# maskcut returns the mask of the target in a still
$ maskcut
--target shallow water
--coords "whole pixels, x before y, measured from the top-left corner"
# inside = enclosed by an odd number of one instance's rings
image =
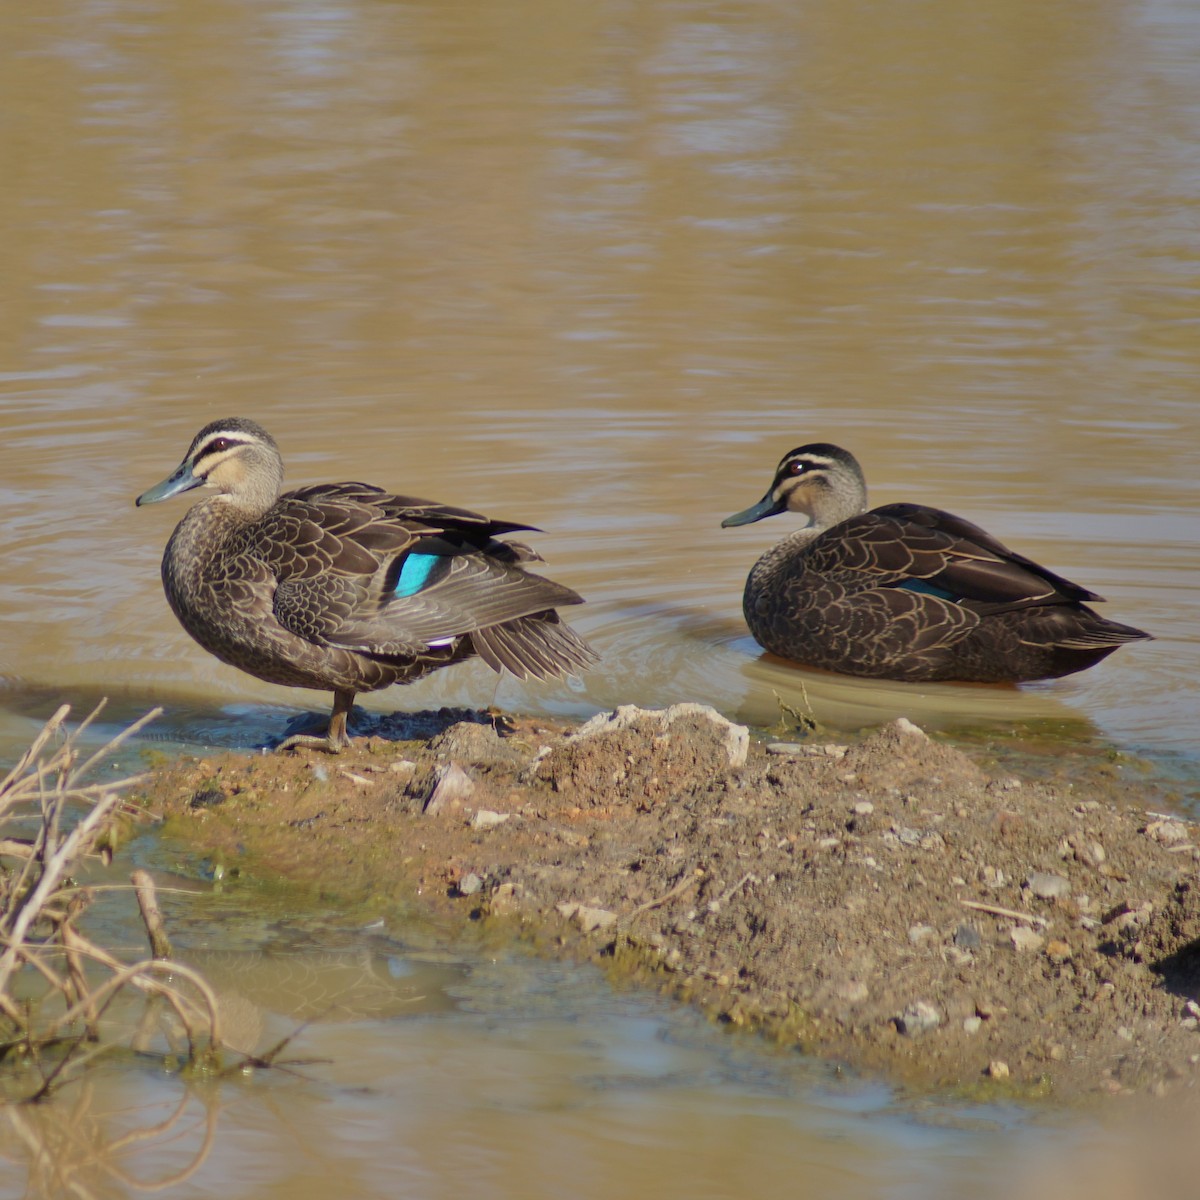
[[[382,930],[341,929],[315,915],[290,913],[278,896],[224,893],[178,878],[190,896],[162,892],[180,958],[201,967],[218,991],[228,1040],[241,1049],[262,1051],[293,1034],[275,1070],[189,1087],[160,1071],[152,1059],[110,1062],[63,1089],[51,1105],[0,1109],[0,1196],[79,1194],[122,1197],[169,1182],[170,1194],[246,1196],[514,1196],[929,1196],[954,1175],[966,1155],[981,1161],[1018,1139],[1031,1151],[1048,1138],[1011,1107],[900,1103],[885,1086],[719,1031],[697,1015],[645,996],[613,995],[589,969],[467,951],[453,956],[426,945],[437,932],[410,926],[404,943]],[[102,916],[112,922],[119,903],[109,897]],[[216,927],[224,949],[205,950]]]
[[[762,665],[739,615],[744,574],[788,519],[722,532],[718,521],[761,495],[782,452],[807,439],[840,440],[861,456],[876,500],[917,499],[956,510],[1108,597],[1112,614],[1158,634],[1078,678],[1016,691],[858,687],[854,704],[1014,719],[1078,715],[1127,747],[1195,756],[1198,534],[1196,149],[1200,119],[1189,85],[1200,22],[1185,5],[1089,7],[1083,37],[1069,12],[1036,5],[885,7],[598,3],[571,15],[536,3],[499,15],[484,5],[190,5],[185,13],[69,2],[1,14],[6,109],[20,114],[0,186],[3,446],[3,673],[19,716],[24,685],[94,685],[109,693],[323,706],[323,699],[257,684],[206,658],[174,624],[155,583],[161,549],[186,500],[135,512],[131,498],[172,469],[202,422],[234,412],[259,418],[281,441],[293,482],[358,477],[535,523],[552,572],[589,598],[575,619],[605,660],[581,687],[525,688],[474,666],[368,702],[422,706],[449,700],[581,713],[616,702],[702,699],[757,720],[802,681],[819,716],[842,682]]]
[[[704,701],[756,725],[776,719],[776,694],[841,729],[902,713],[931,726],[1112,742],[1196,780],[1200,465],[1198,191],[1200,18],[1190,6],[1149,0],[1124,5],[767,3],[529,4],[197,3],[159,8],[121,0],[0,6],[0,227],[0,499],[6,516],[0,582],[0,744],[9,758],[57,703],[109,696],[112,727],[161,700],[168,709],[155,737],[186,745],[256,745],[328,698],[261,685],[206,657],[175,625],[157,585],[158,557],[187,500],[135,511],[132,498],[170,472],[203,422],[234,413],[260,419],[282,443],[292,483],[355,477],[537,524],[550,572],[589,599],[572,617],[604,657],[583,683],[532,689],[473,666],[364,701],[374,707],[470,704],[579,715],[620,702]],[[739,616],[745,572],[788,519],[723,532],[719,520],[760,497],[781,454],[806,440],[840,441],[863,460],[875,502],[916,499],[955,511],[1108,598],[1107,612],[1158,635],[1069,680],[1019,689],[881,686],[800,671],[760,657]],[[686,1106],[770,1138],[771,1123],[718,1082],[707,1092],[641,1096],[644,1146],[689,1155],[708,1143],[700,1116],[694,1140],[670,1114]],[[254,1099],[263,1147],[293,1137]],[[822,1128],[805,1101],[782,1125]],[[634,1134],[624,1126],[589,1143],[594,1153]],[[873,1146],[857,1116],[837,1135]]]

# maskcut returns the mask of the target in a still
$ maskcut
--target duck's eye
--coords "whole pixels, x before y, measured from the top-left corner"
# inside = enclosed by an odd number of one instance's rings
[[[207,452],[212,453],[219,453],[228,450],[232,444],[229,439],[223,437],[219,437],[208,444]]]
[[[787,469],[789,474],[795,476],[803,474],[808,469],[809,465],[807,462],[800,460],[789,462]]]

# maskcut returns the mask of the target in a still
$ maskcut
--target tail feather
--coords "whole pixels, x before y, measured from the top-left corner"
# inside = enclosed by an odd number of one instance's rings
[[[485,662],[496,671],[506,670],[518,678],[547,680],[580,673],[598,661],[598,655],[572,628],[561,621],[556,613],[547,611],[474,631],[469,635],[474,649]]]
[[[1131,642],[1145,640],[1153,640],[1153,636],[1138,629],[1113,622],[1106,622],[1104,626],[1079,630],[1074,635],[1061,639],[1058,644],[1068,648],[1083,649],[1091,649],[1104,646],[1116,647]]]

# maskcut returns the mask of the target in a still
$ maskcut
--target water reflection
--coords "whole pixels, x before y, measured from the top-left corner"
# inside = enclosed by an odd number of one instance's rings
[[[788,1056],[768,1056],[750,1039],[729,1038],[695,1016],[598,990],[590,972],[508,958],[476,962],[449,987],[454,1005],[420,1015],[378,1013],[343,1022],[316,1018],[300,1030],[280,1068],[188,1086],[136,1062],[112,1062],[41,1106],[0,1109],[0,1153],[11,1167],[0,1181],[0,1197],[36,1194],[122,1196],[177,1186],[186,1194],[325,1196],[452,1196],[474,1191],[502,1197],[661,1195],[901,1196],[929,1186],[960,1154],[985,1154],[997,1137],[1023,1136],[1013,1114],[998,1108],[956,1111],[956,1129],[896,1107],[888,1090]],[[289,1004],[287,979],[263,993],[262,1024],[277,1025]]]
[[[461,963],[425,962],[413,957],[364,945],[346,949],[286,948],[272,945],[255,951],[193,950],[180,958],[200,970],[219,998],[225,1043],[243,1055],[263,1052],[267,1033],[278,1034],[281,1020],[292,1023],[382,1021],[448,1011],[455,1006],[447,990],[462,979],[466,969]]]
[[[8,1164],[7,1181],[0,1185],[0,1195],[54,1197],[119,1197],[158,1192],[187,1184],[206,1161],[215,1143],[221,1107],[214,1091],[180,1089],[173,1104],[141,1100],[127,1107],[113,1106],[112,1079],[92,1076],[50,1104],[0,1106],[0,1158]]]

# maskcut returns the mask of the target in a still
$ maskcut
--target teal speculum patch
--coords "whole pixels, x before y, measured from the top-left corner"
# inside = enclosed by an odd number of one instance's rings
[[[413,552],[408,555],[403,563],[393,594],[399,597],[406,597],[417,594],[427,583],[441,556]]]
[[[937,586],[923,579],[909,579],[898,585],[902,589],[916,593],[930,595],[953,602],[958,602],[960,598],[951,591]]]

